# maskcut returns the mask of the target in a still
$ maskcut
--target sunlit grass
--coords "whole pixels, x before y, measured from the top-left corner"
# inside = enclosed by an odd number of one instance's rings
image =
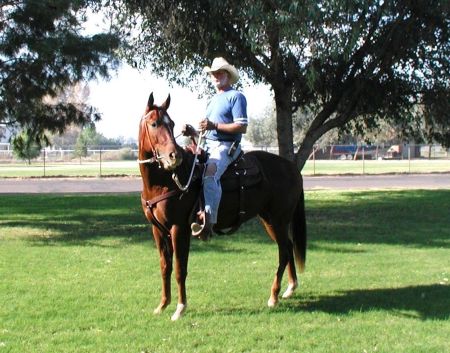
[[[450,172],[450,160],[446,159],[433,160],[417,159],[412,161],[404,160],[321,160],[315,161],[309,160],[302,171],[302,175],[320,175],[353,174],[359,175],[366,174],[407,173],[425,173]],[[119,162],[105,161],[100,164],[99,162],[67,163],[48,163],[45,165],[41,162],[37,162],[30,165],[24,163],[20,164],[0,164],[0,177],[53,177],[57,176],[74,177],[79,176],[83,177],[114,176],[139,176],[139,169],[136,161],[123,161]]]
[[[160,280],[158,255],[142,212],[138,194],[102,195],[3,195],[0,200],[0,352],[314,352],[447,352],[450,326],[449,286],[450,210],[450,191],[413,191],[344,192],[308,191],[306,195],[309,242],[306,272],[301,275],[301,285],[293,299],[282,301],[274,311],[265,307],[277,261],[277,250],[256,221],[248,222],[235,236],[217,237],[207,243],[192,241],[188,282],[189,307],[185,317],[175,324],[169,320],[177,299],[161,317],[151,314],[160,297]]]
[[[450,160],[447,159],[435,160],[416,159],[414,160],[342,160],[319,160],[315,161],[309,160],[302,171],[302,175],[323,175],[346,174],[376,174],[399,173],[425,173],[450,172]]]
[[[111,176],[116,175],[120,176],[125,175],[139,175],[139,169],[136,161],[125,161],[115,162],[107,161],[101,163],[97,162],[69,163],[51,163],[44,164],[41,162],[35,162],[30,165],[24,164],[0,164],[0,177],[53,177],[57,176],[76,177],[78,176],[83,177]]]

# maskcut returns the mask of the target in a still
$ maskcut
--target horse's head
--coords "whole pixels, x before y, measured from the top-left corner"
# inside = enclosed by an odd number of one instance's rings
[[[181,164],[182,160],[182,154],[180,148],[175,142],[175,138],[173,133],[174,123],[167,113],[167,110],[170,104],[170,95],[161,106],[154,105],[153,93],[151,93],[143,116],[140,123],[139,134],[139,158],[146,159],[149,155],[165,169],[171,171]]]

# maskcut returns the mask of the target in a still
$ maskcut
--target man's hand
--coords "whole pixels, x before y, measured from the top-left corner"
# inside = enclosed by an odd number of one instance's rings
[[[217,128],[217,124],[211,121],[206,118],[206,119],[201,120],[199,124],[199,128],[201,131],[212,130],[216,130]]]
[[[182,128],[182,132],[181,130],[183,136],[186,136],[194,138],[198,136],[198,134],[197,132],[193,126],[189,124],[185,124]]]

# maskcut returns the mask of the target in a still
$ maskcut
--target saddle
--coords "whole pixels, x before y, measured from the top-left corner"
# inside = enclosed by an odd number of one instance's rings
[[[230,230],[224,232],[215,227],[214,231],[219,234],[230,234],[236,231],[243,223],[246,212],[244,208],[244,202],[247,189],[255,186],[262,182],[263,178],[258,161],[253,155],[241,152],[235,161],[229,165],[227,169],[221,178],[222,192],[229,192],[238,191],[239,203],[239,211],[236,224],[232,226]],[[193,143],[185,147],[186,150],[196,154],[195,129],[189,125],[185,125],[183,131],[184,136],[190,136]],[[201,178],[208,158],[202,149],[197,156],[199,164],[198,165],[196,176]],[[201,191],[199,200],[193,210],[191,217],[193,219],[197,218],[202,213],[204,206],[203,194]]]
[[[222,190],[226,192],[227,191],[243,190],[244,189],[258,184],[261,182],[262,178],[261,172],[257,161],[255,157],[251,155],[246,155],[241,152],[237,159],[230,165],[222,176],[221,179]]]
[[[228,235],[237,231],[244,221],[246,213],[245,204],[246,190],[256,186],[262,182],[263,177],[256,158],[251,155],[247,155],[241,152],[238,158],[231,164],[229,166],[221,178],[222,192],[237,192],[239,208],[235,223],[226,232],[214,225],[214,231],[220,235]],[[204,207],[203,193],[201,191],[197,206],[195,206],[192,214],[193,218],[199,217],[198,222],[203,223],[200,215],[202,214]]]
[[[221,178],[222,191],[234,191],[239,189],[253,186],[261,182],[262,178],[261,172],[257,160],[254,156],[246,154],[242,151],[235,161],[229,165],[227,169]],[[195,180],[202,177],[207,160],[207,156],[204,150],[197,151],[197,157],[198,163],[195,175]],[[195,154],[197,150],[194,138],[194,144],[185,145],[185,150],[194,154]],[[189,124],[185,129],[189,128],[195,131]],[[185,136],[192,136],[185,132],[184,131]]]

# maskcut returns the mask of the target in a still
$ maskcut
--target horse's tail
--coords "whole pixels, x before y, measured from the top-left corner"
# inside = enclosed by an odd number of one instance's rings
[[[306,258],[307,232],[306,226],[305,205],[304,196],[304,192],[302,189],[291,223],[292,235],[294,250],[295,259],[300,272],[303,272],[305,266]]]

